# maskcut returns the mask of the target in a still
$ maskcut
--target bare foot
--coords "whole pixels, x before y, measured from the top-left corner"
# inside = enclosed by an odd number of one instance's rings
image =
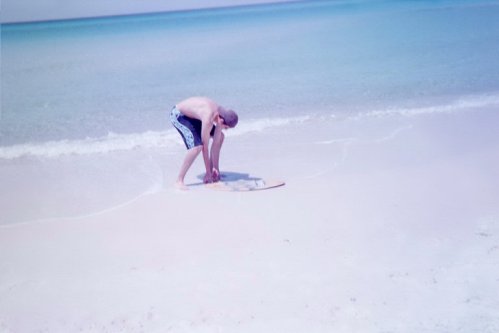
[[[189,189],[183,182],[177,181],[174,185],[174,186],[176,189],[186,191],[184,190],[189,190]]]

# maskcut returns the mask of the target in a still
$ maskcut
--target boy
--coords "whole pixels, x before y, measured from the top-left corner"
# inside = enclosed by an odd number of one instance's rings
[[[181,189],[187,189],[184,183],[184,179],[187,172],[198,155],[202,150],[206,172],[204,179],[204,183],[216,182],[220,180],[219,160],[220,152],[224,139],[223,129],[234,128],[238,122],[238,115],[232,110],[225,109],[209,98],[203,97],[191,97],[178,103],[173,108],[170,115],[170,119],[173,125],[179,132],[188,150],[180,170],[175,186]],[[214,140],[209,151],[209,142],[211,136]]]

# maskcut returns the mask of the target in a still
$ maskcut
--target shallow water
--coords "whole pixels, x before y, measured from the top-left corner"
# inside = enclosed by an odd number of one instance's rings
[[[339,114],[359,109],[416,106],[435,103],[435,99],[450,99],[499,91],[499,1],[493,1],[408,1],[311,2],[97,19],[6,25],[2,26],[2,113],[0,146],[9,146],[14,144],[104,137],[109,133],[138,134],[150,131],[163,131],[168,125],[164,115],[174,103],[190,95],[207,95],[239,111],[244,120],[270,116],[287,117],[308,115],[318,112]]]

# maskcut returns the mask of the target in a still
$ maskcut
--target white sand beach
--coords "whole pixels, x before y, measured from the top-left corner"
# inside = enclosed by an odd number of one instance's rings
[[[222,170],[285,180],[286,186],[270,190],[245,193],[212,191],[198,185],[185,192],[172,189],[176,169],[165,170],[164,189],[103,212],[77,218],[62,218],[0,226],[0,332],[401,332],[473,332],[490,333],[499,331],[499,161],[496,125],[499,119],[495,108],[470,108],[459,112],[404,113],[338,121],[333,118],[314,119],[244,136],[228,136],[223,159]],[[196,183],[204,167],[198,159],[188,176],[187,183]],[[179,163],[184,152],[180,150],[173,160]]]

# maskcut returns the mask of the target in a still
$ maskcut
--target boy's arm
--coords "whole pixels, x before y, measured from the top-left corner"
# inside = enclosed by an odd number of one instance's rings
[[[221,126],[216,126],[215,131],[213,138],[213,142],[211,148],[211,162],[213,170],[213,177],[214,177],[213,181],[217,181],[220,180],[219,161],[220,154],[221,148],[223,141],[223,134]]]
[[[212,168],[213,168],[210,157],[209,152],[209,146],[210,134],[213,124],[212,116],[202,119],[202,128],[201,135],[203,146],[202,153],[203,151],[203,158],[205,166],[206,172],[204,179],[204,183],[212,183]]]

